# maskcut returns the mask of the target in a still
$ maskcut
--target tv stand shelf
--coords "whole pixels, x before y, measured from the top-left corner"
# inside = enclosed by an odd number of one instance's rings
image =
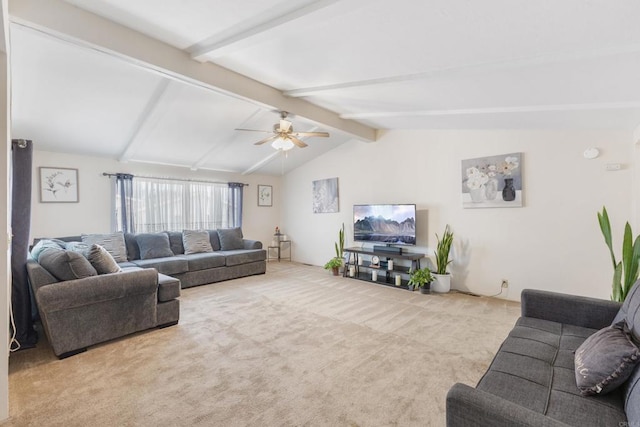
[[[353,255],[348,257],[348,259],[354,258],[345,265],[343,276],[370,282],[377,284],[389,286],[408,290],[409,272],[420,269],[420,260],[427,255],[420,253],[403,253],[401,254],[362,248],[345,248],[343,252]],[[365,261],[359,262],[362,255],[376,256],[387,261],[394,260],[407,260],[411,261],[411,267],[396,265],[394,261],[393,269],[389,270],[381,266],[373,266],[370,261]],[[395,281],[395,275],[400,274],[402,277],[400,286],[396,286]],[[372,280],[372,270],[378,270],[377,280]],[[354,271],[354,275],[350,277],[349,270],[353,267]]]

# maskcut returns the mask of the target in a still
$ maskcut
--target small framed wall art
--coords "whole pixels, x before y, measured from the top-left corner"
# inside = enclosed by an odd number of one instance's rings
[[[50,167],[39,167],[40,185],[40,203],[75,203],[79,202],[78,177],[78,169]]]
[[[268,206],[268,207],[272,206],[272,186],[268,185],[258,185],[258,206]]]

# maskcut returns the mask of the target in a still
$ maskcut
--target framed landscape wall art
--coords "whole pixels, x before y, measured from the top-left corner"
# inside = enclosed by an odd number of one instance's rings
[[[326,179],[313,181],[312,191],[313,197],[313,213],[332,213],[339,212],[338,178],[330,178]]]
[[[462,177],[461,182],[462,203],[464,208],[487,208],[522,207],[523,194],[522,187],[522,153],[511,153],[507,154],[461,160],[461,167]]]
[[[78,169],[47,167],[39,167],[40,183],[40,202],[45,203],[75,203],[79,202],[78,180]]]
[[[268,206],[268,207],[272,206],[272,186],[268,185],[258,185],[258,206]]]

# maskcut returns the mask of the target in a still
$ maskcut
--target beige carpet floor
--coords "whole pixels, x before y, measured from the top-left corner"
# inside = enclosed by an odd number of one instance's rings
[[[87,352],[58,361],[43,337],[36,348],[15,353],[10,356],[10,419],[4,426],[436,426],[445,424],[445,395],[455,381],[476,385],[519,314],[519,303],[459,294],[423,295],[331,275],[321,268],[286,262],[269,264],[267,274],[183,290],[181,298],[181,322],[175,327],[146,331],[90,348]]]

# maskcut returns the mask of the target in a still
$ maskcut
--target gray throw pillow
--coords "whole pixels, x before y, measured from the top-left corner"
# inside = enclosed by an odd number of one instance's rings
[[[38,262],[44,268],[52,275],[59,280],[64,281],[84,278],[98,275],[95,269],[83,255],[77,252],[64,250],[59,248],[47,248],[40,254]]]
[[[40,256],[44,250],[50,248],[61,249],[65,249],[66,242],[56,239],[41,239],[32,248],[30,253],[32,258],[38,261]]]
[[[243,249],[244,247],[243,237],[242,233],[241,228],[235,228],[231,229],[221,229],[217,230],[219,237],[220,242],[221,250],[225,251],[228,250],[232,250]]]
[[[110,253],[106,249],[99,245],[93,244],[89,252],[88,257],[90,264],[94,267],[98,274],[105,274],[121,272],[122,271]]]
[[[170,246],[169,236],[165,233],[146,233],[136,235],[136,239],[140,253],[140,260],[168,257],[174,256]]]
[[[199,253],[208,252],[213,252],[209,238],[209,233],[205,230],[183,230],[183,239],[184,253],[187,254]]]
[[[82,235],[82,241],[90,245],[96,244],[101,246],[107,250],[112,255],[116,262],[128,262],[124,235],[121,231],[116,233],[106,234],[98,234]]]
[[[604,328],[587,338],[575,352],[575,374],[577,386],[582,395],[601,395],[611,392],[624,383],[631,374],[640,360],[640,351],[637,346],[632,340],[630,332],[624,320],[611,326]]]

